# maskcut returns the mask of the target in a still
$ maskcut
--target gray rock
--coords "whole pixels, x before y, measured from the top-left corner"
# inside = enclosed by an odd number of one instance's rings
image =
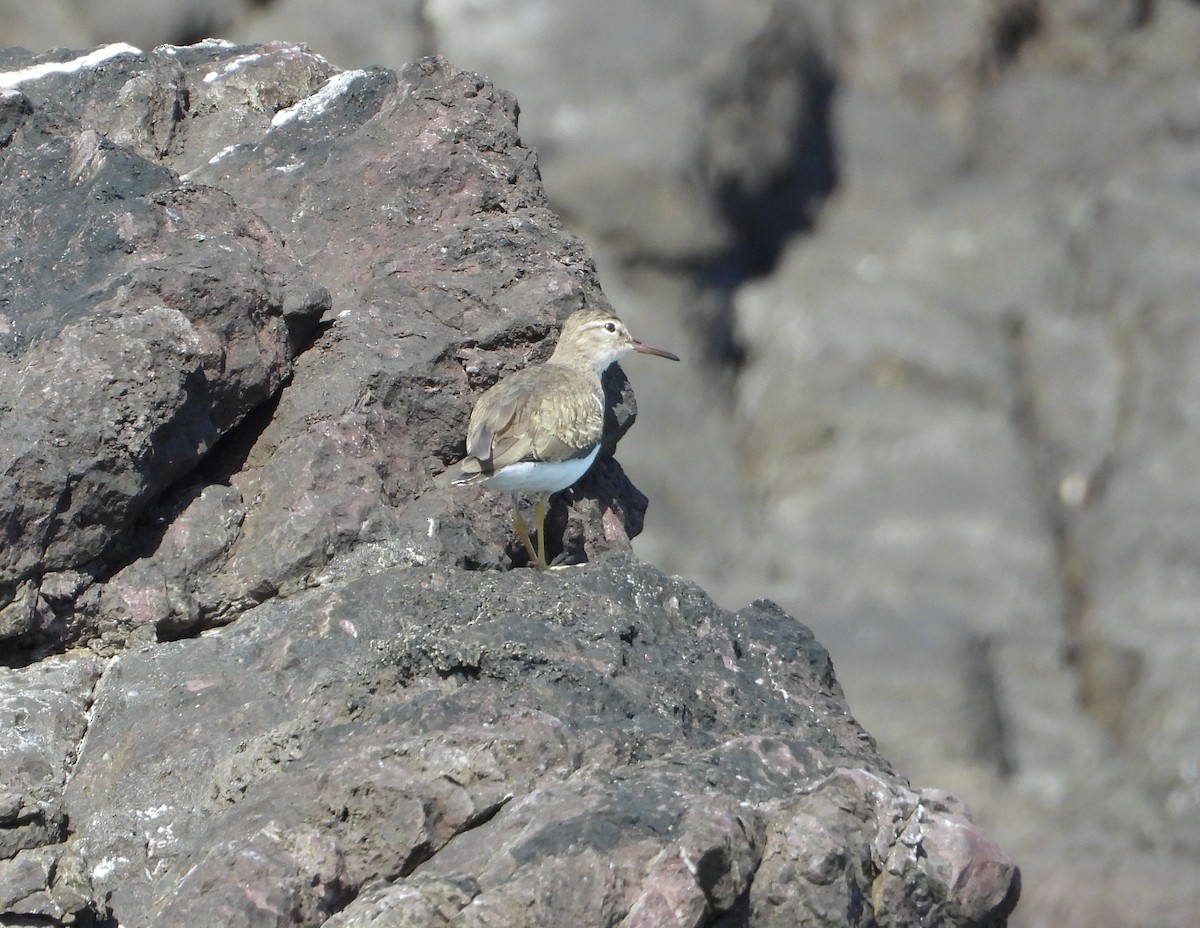
[[[1196,449],[1193,307],[1196,189],[1193,78],[1160,62],[1154,77],[1131,82],[1125,69],[1136,42],[1164,42],[1157,19],[1140,39],[1128,24],[1090,47],[1092,73],[1080,74],[1040,55],[1067,54],[1051,32],[1030,39],[1030,58],[961,101],[966,117],[949,133],[942,103],[907,93],[845,91],[838,110],[846,185],[830,203],[814,236],[796,242],[770,280],[741,289],[735,303],[747,361],[738,377],[739,415],[731,425],[763,502],[758,545],[728,549],[748,552],[757,587],[807,616],[838,659],[852,705],[899,768],[922,780],[945,777],[969,796],[983,823],[1022,853],[1027,891],[1023,924],[1186,922],[1196,896],[1168,874],[1174,860],[1196,865],[1196,708],[1183,642],[1195,638],[1194,491],[1186,463]],[[1158,894],[1137,891],[1134,879],[1092,888],[1102,858],[1115,868],[1163,873]],[[671,545],[670,569],[691,572],[686,545]],[[884,132],[901,128],[904,145],[884,156]],[[1066,901],[1094,893],[1105,899],[1074,912]],[[946,39],[941,28],[918,37],[917,45]],[[1086,866],[1062,866],[1082,854]]]
[[[79,569],[94,571],[96,560],[110,555],[151,501],[197,464],[216,442],[277,391],[291,373],[291,357],[329,299],[303,272],[262,220],[216,189],[181,182],[169,170],[112,141],[104,132],[122,135],[128,111],[118,108],[98,128],[87,121],[102,99],[134,80],[146,64],[144,57],[106,49],[95,66],[61,55],[50,63],[77,70],[38,77],[33,61],[12,61],[2,79],[23,99],[25,108],[0,161],[6,190],[4,221],[13,234],[0,258],[11,281],[3,318],[0,400],[3,430],[4,489],[0,511],[7,538],[0,561],[0,590],[6,603],[30,595],[28,583],[46,572]],[[72,638],[82,633],[77,620],[71,628],[40,628],[40,607],[31,623],[27,618],[6,621],[6,631],[22,640]]]
[[[969,126],[976,98],[995,74],[1006,68],[1037,31],[1041,15],[1040,5],[1029,0],[999,0],[983,4],[962,4],[949,0],[909,0],[883,5],[864,0],[853,0],[843,5],[839,22],[844,52],[840,59],[843,78],[857,89],[914,106],[935,119],[939,126],[957,136]]]
[[[1184,656],[1193,638],[1192,345],[1195,94],[1200,8],[1189,0],[942,3],[671,4],[598,21],[594,4],[430,4],[426,22],[407,4],[355,3],[357,39],[326,35],[352,26],[326,17],[306,39],[346,68],[382,59],[392,47],[453,48],[456,62],[488,72],[522,100],[525,137],[540,147],[551,191],[580,228],[605,234],[604,288],[636,331],[695,360],[690,371],[633,370],[645,422],[621,446],[621,460],[655,507],[639,551],[668,569],[699,578],[728,604],[769,593],[811,622],[834,652],[856,711],[896,764],[921,781],[953,785],[1026,867],[1026,924],[1188,924],[1195,910],[1194,673]],[[298,539],[287,521],[254,514],[260,483],[214,487],[205,474],[167,495],[149,517],[187,529],[195,554],[177,555],[179,531],[161,556],[62,570],[55,591],[33,577],[14,587],[0,626],[21,637],[88,619],[99,647],[180,634],[225,620],[263,596],[435,555],[472,566],[507,564],[502,500],[448,514],[426,495],[397,506],[419,521],[377,532],[329,477],[290,500],[294,511],[329,492],[349,514]],[[277,48],[207,83],[240,56],[210,45],[170,62],[155,56],[131,82],[72,99],[111,137],[189,173],[232,144],[265,139],[274,112],[314,93],[335,70],[307,51]],[[784,253],[776,278],[736,296],[748,351],[741,356],[722,325],[746,267],[672,261],[756,244],[754,225],[794,220],[797,202],[770,185],[781,166],[812,165],[811,85],[799,64],[812,53],[835,88],[825,171],[841,184],[803,243]],[[468,883],[435,879],[377,895],[447,913],[478,892]],[[494,347],[455,346],[473,390],[542,348],[522,341],[497,363]],[[637,529],[586,498],[555,512],[555,525],[606,525],[606,545]],[[783,331],[811,338],[812,370],[798,375],[762,304],[769,294]],[[753,406],[771,384],[814,392],[782,401],[783,431]],[[311,5],[278,0],[253,14],[299,28]],[[74,28],[62,5],[22,3],[13,15]],[[29,117],[28,102],[0,99],[0,140]],[[379,471],[342,462],[348,485],[370,485]],[[240,544],[243,524],[285,550]],[[271,440],[252,459],[267,462],[287,444]],[[300,454],[285,472],[299,481],[311,470]],[[240,547],[238,575],[221,576],[232,549]],[[315,538],[339,553],[307,560]],[[830,310],[816,325],[795,321],[815,307]],[[419,519],[442,530],[428,550]],[[713,198],[716,177],[729,185],[733,199]],[[701,358],[741,362],[713,372]],[[30,47],[78,42],[55,35]],[[119,585],[89,585],[118,571]]]
[[[763,0],[735,5],[707,2],[661,5],[623,2],[602,7],[586,3],[540,4],[514,0],[481,8],[448,0],[435,0],[426,6],[437,49],[455,61],[486,73],[518,94],[526,114],[526,134],[543,155],[548,195],[571,222],[592,237],[619,244],[625,255],[671,262],[697,262],[741,248],[776,247],[781,228],[803,218],[829,186],[827,140],[828,47],[832,16],[829,4]]]
[[[21,71],[40,62],[12,60],[8,80],[23,93],[16,140],[4,150],[10,172],[40,157],[41,173],[14,175],[28,197],[58,196],[57,211],[85,210],[82,218],[32,225],[8,260],[17,273],[6,335],[15,375],[5,379],[10,483],[5,632],[24,647],[88,638],[102,648],[220,623],[249,605],[341,572],[426,561],[449,549],[460,563],[496,566],[509,558],[506,501],[490,498],[486,507],[426,494],[428,474],[457,454],[472,389],[487,387],[503,370],[544,356],[550,324],[581,305],[603,301],[589,259],[544,205],[533,155],[515,136],[515,103],[474,77],[430,61],[404,72],[358,71],[339,74],[307,49],[279,45],[251,50],[212,42],[143,55],[108,48],[77,75]],[[578,492],[591,500],[585,522],[557,508],[551,524],[575,558],[629,544],[646,505],[613,461],[605,459]],[[28,579],[36,570],[78,570],[101,582],[67,597],[76,609],[38,598]],[[612,446],[636,413],[627,384],[616,370]],[[331,311],[298,376],[292,358],[329,298]],[[459,146],[446,163],[430,164],[424,148],[437,137]],[[81,269],[29,260],[28,254],[65,248]],[[90,165],[91,186],[68,185],[73,157]],[[41,215],[10,201],[15,229]],[[125,212],[97,206],[96,190],[111,190]],[[130,557],[113,551],[140,518]],[[171,484],[203,460],[208,477]],[[295,385],[269,411],[264,404],[293,376]],[[216,447],[255,408],[262,413]],[[81,220],[97,228],[83,237],[70,232]],[[322,268],[320,287],[299,268]],[[69,463],[84,452],[94,463],[81,469]],[[126,105],[107,109],[99,102],[115,95]],[[81,114],[94,128],[79,130],[72,114]],[[182,182],[165,165],[190,172]],[[454,107],[454,98],[487,105]]]
[[[1189,604],[1200,585],[1200,564],[1192,553],[1199,538],[1193,518],[1199,498],[1189,463],[1200,442],[1200,385],[1192,362],[1200,333],[1195,324],[1191,295],[1197,283],[1196,268],[1187,257],[1200,234],[1194,215],[1198,204],[1190,169],[1172,185],[1128,172],[1101,197],[1079,229],[1082,256],[1069,283],[1079,305],[1110,334],[1103,359],[1113,368],[1113,388],[1100,396],[1107,399],[1107,457],[1092,468],[1086,458],[1071,461],[1083,491],[1068,514],[1068,540],[1078,560],[1081,679],[1083,702],[1121,741],[1147,789],[1162,803],[1161,826],[1164,841],[1200,857],[1200,792],[1190,771],[1200,760],[1199,700],[1190,681],[1186,642],[1193,640],[1198,626]],[[1097,401],[1093,393],[1076,398],[1078,403]]]
[[[113,661],[99,688],[92,727],[67,793],[74,851],[121,923],[314,924],[342,909],[337,925],[367,924],[407,901],[479,923],[657,924],[665,911],[688,911],[691,924],[729,912],[754,913],[754,924],[838,924],[855,898],[883,924],[909,924],[915,906],[949,907],[946,924],[984,924],[1004,917],[1015,901],[1015,866],[975,830],[959,806],[914,793],[891,772],[846,710],[826,654],[802,626],[766,602],[733,614],[719,610],[695,587],[624,559],[551,574],[520,571],[484,574],[405,567],[258,607],[227,627],[198,639],[124,653]],[[799,876],[810,915],[800,922],[776,894],[794,899]],[[915,898],[900,887],[924,886]]]
[[[97,659],[82,657],[74,659],[50,659],[19,670],[0,668],[0,728],[5,732],[0,744],[0,859],[14,857],[19,851],[57,843],[64,837],[68,825],[62,806],[62,792],[86,729],[93,688],[102,668]],[[11,882],[24,883],[11,872],[2,882],[11,894]],[[22,874],[36,868],[31,857],[19,869]]]
[[[0,859],[0,924],[94,924],[99,913],[90,898],[90,883],[64,857],[61,845],[19,851],[13,858]]]
[[[93,513],[91,533],[13,514],[14,539],[41,532],[12,555],[9,659],[85,644],[107,658],[88,715],[78,680],[62,710],[76,726],[31,748],[47,769],[0,793],[0,817],[16,837],[0,876],[6,918],[147,925],[379,923],[408,917],[496,924],[804,924],[1003,925],[1019,894],[1018,868],[948,796],[910,789],[851,716],[827,654],[806,627],[766,600],[732,613],[718,608],[694,585],[639,564],[627,553],[647,503],[610,456],[554,508],[549,535],[581,567],[545,573],[520,570],[503,497],[433,491],[429,477],[459,453],[471,398],[507,371],[547,356],[553,325],[579,306],[604,304],[591,259],[546,205],[534,155],[517,136],[515,99],[444,61],[340,72],[303,46],[244,47],[214,41],[192,46],[4,58],[12,95],[4,170],[32,189],[8,227],[49,256],[65,248],[71,265],[10,260],[22,271],[6,342],[24,366],[5,411],[7,434],[60,449],[10,497],[22,506]],[[972,364],[914,339],[911,350],[949,394],[986,406],[1006,366]],[[611,451],[637,415],[628,381],[618,368],[608,377]],[[959,343],[983,358],[992,330],[971,318],[958,325]],[[729,195],[750,205],[773,185],[771,167]],[[145,408],[153,426],[113,430],[109,413]],[[85,350],[126,351],[127,364],[71,365]],[[724,140],[723,166],[755,159],[756,146]],[[42,830],[21,832],[30,795],[43,804]],[[49,409],[33,390],[49,383],[70,400]],[[58,223],[32,223],[42,200],[56,205]],[[766,56],[781,85],[796,78],[782,58]],[[63,444],[44,441],[58,421],[72,426]],[[80,163],[103,181],[77,191]],[[134,438],[160,457],[139,468]],[[93,466],[111,482],[67,479]],[[19,173],[36,162],[42,187]],[[101,666],[90,658],[86,698]],[[759,22],[754,47],[771,46]]]

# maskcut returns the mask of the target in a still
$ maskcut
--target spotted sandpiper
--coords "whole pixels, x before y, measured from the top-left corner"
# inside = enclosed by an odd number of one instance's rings
[[[499,381],[480,397],[470,417],[466,442],[467,456],[435,478],[440,486],[480,485],[513,493],[513,526],[535,569],[546,569],[544,523],[550,495],[574,484],[587,472],[600,451],[604,418],[604,397],[600,375],[619,357],[630,350],[678,361],[678,356],[635,340],[612,310],[588,308],[573,313],[565,323],[553,354],[544,364],[524,368]],[[538,493],[534,511],[537,546],[535,550],[520,511],[518,493]]]

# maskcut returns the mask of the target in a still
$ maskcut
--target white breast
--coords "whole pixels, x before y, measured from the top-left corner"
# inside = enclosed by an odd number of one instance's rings
[[[593,463],[600,449],[598,444],[587,457],[555,462],[521,462],[509,465],[482,482],[485,487],[510,492],[556,492],[572,485],[584,475]]]

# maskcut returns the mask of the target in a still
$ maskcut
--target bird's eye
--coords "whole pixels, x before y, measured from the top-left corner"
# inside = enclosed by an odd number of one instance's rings
[[[612,322],[607,322],[604,327],[607,332],[612,333],[616,332],[616,325]]]

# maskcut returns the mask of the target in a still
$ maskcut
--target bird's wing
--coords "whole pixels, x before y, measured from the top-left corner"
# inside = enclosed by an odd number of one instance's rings
[[[538,391],[531,391],[523,371],[503,379],[481,397],[472,414],[467,439],[467,454],[478,459],[488,472],[517,462],[568,459],[587,456],[600,438],[603,425],[603,400],[599,387],[566,368],[544,366],[538,369]]]

